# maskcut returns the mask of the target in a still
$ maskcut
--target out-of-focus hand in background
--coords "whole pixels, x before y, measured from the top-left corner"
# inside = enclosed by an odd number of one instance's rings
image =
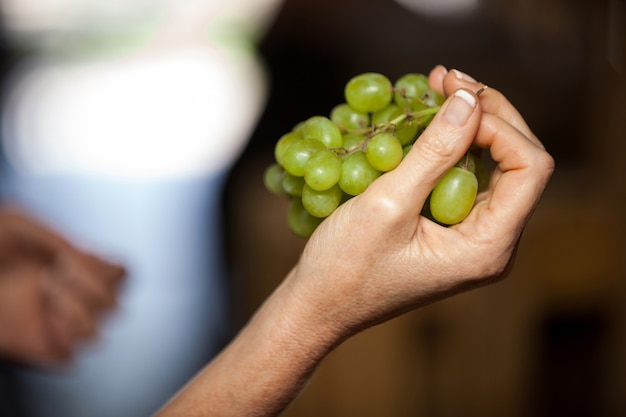
[[[71,359],[73,352],[80,343],[97,335],[98,322],[101,315],[115,306],[117,291],[125,274],[123,267],[109,262],[75,247],[61,236],[26,214],[14,209],[0,208],[0,355],[7,359],[34,366],[47,366],[59,364]]]

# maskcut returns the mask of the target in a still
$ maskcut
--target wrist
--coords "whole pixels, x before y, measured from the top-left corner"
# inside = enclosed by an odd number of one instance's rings
[[[258,314],[270,314],[273,319],[266,321],[278,332],[278,337],[282,339],[301,355],[308,358],[313,366],[317,365],[325,356],[347,338],[350,334],[349,330],[341,325],[341,321],[333,319],[334,314],[325,301],[319,298],[325,292],[312,291],[303,284],[297,275],[297,266],[290,273],[282,284],[278,287]]]

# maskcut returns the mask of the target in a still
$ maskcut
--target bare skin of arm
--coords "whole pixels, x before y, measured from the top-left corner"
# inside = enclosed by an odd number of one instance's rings
[[[465,74],[437,67],[430,73],[430,84],[448,97],[441,110],[398,168],[380,177],[361,195],[350,200],[324,221],[309,240],[298,263],[235,339],[158,413],[159,417],[182,416],[277,416],[298,394],[324,357],[346,339],[365,329],[430,303],[504,278],[510,269],[519,239],[554,169],[554,161],[515,109],[499,91],[487,87],[478,97],[475,93],[485,87]],[[456,226],[442,227],[419,215],[421,208],[438,179],[463,156],[472,143],[489,150],[496,165],[488,191],[481,193],[469,217]]]

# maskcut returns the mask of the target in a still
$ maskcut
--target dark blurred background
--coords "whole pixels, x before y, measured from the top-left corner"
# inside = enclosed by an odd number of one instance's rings
[[[288,0],[260,46],[272,81],[268,106],[247,148],[231,174],[225,196],[230,267],[235,288],[236,326],[241,325],[296,261],[304,242],[292,236],[286,227],[286,203],[263,190],[262,170],[271,163],[274,142],[298,122],[314,114],[327,114],[334,105],[342,101],[343,86],[350,77],[360,72],[379,71],[393,79],[407,72],[428,72],[436,63],[462,70],[506,94],[556,159],[556,173],[522,241],[515,270],[510,278],[492,287],[461,295],[369,330],[346,343],[328,358],[305,391],[285,416],[553,416],[626,416],[626,235],[624,215],[626,211],[626,78],[625,2],[588,0],[484,0],[473,13],[451,16],[432,16],[410,12],[396,2],[380,0]]]

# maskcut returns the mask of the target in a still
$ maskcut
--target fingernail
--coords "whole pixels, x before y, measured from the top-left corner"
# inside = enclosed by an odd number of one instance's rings
[[[456,78],[470,82],[475,83],[477,82],[474,78],[458,70],[454,69],[452,70],[456,77]]]
[[[474,108],[476,105],[476,100],[474,96],[468,92],[462,89],[456,91],[447,106],[444,112],[443,117],[449,124],[457,126],[463,126],[467,121],[472,113]]]

